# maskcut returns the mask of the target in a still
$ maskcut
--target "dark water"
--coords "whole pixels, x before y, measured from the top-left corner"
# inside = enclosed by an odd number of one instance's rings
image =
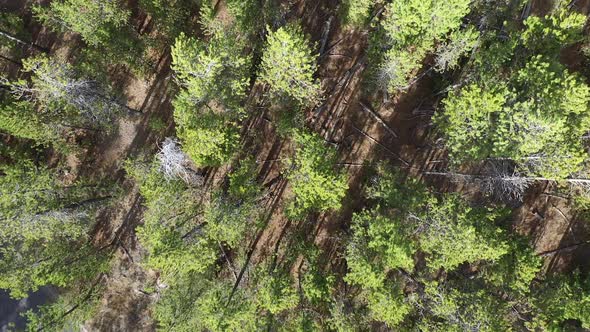
[[[6,332],[10,323],[14,323],[17,330],[23,329],[26,325],[26,321],[20,314],[32,308],[35,308],[40,305],[48,302],[54,299],[57,293],[52,288],[46,287],[47,288],[42,288],[38,291],[30,294],[27,298],[19,300],[11,299],[6,291],[0,289],[0,332]]]

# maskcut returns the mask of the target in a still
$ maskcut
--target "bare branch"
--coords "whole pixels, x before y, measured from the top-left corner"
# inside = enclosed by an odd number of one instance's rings
[[[202,185],[204,181],[203,177],[198,174],[191,166],[192,163],[190,159],[181,149],[177,141],[171,138],[166,138],[162,145],[160,151],[157,155],[157,157],[160,162],[160,170],[168,180],[179,178],[180,179],[190,186],[198,187]]]

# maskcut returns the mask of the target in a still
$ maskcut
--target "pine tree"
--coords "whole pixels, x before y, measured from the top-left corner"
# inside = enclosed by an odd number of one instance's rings
[[[324,211],[332,209],[339,209],[348,187],[345,175],[334,170],[334,164],[336,160],[336,155],[334,150],[328,147],[322,139],[315,135],[302,132],[295,134],[295,142],[297,146],[294,159],[292,160],[293,170],[288,173],[288,177],[295,197],[291,210],[294,215],[312,211]]]
[[[111,196],[101,193],[101,187],[92,184],[76,183],[66,186],[58,181],[54,172],[34,165],[28,161],[22,161],[10,166],[5,166],[1,169],[4,175],[0,177],[0,219],[2,223],[0,230],[1,253],[0,268],[0,288],[9,289],[13,297],[21,298],[26,296],[28,292],[37,290],[41,286],[50,285],[65,287],[81,279],[90,280],[100,271],[105,268],[105,255],[88,243],[88,231],[92,225],[94,212],[99,205],[107,201]]]
[[[271,95],[276,98],[283,99],[290,99],[302,105],[313,104],[319,97],[320,88],[315,78],[313,77],[316,70],[316,63],[315,56],[308,39],[304,34],[300,26],[296,24],[291,24],[269,32],[265,49],[263,54],[260,75],[260,81],[269,85]]]
[[[64,29],[79,33],[84,41],[90,45],[95,46],[108,44],[121,27],[127,24],[129,18],[130,12],[124,9],[119,1],[79,0],[57,0],[51,2],[48,7],[37,6],[33,8],[34,13],[40,21],[57,30]]]
[[[230,159],[238,142],[237,122],[244,114],[243,108],[250,64],[250,57],[242,55],[244,44],[234,33],[221,30],[213,32],[208,43],[192,38],[187,38],[183,33],[178,37],[172,49],[173,62],[172,67],[176,74],[182,89],[174,101],[175,115],[178,136],[182,141],[184,150],[199,167],[208,166],[218,166]]]
[[[419,69],[425,56],[434,49],[435,43],[445,37],[448,32],[458,29],[461,24],[461,20],[469,11],[470,0],[437,1],[433,0],[405,0],[401,1],[395,1],[387,5],[381,24],[381,28],[384,33],[384,38],[378,38],[374,42],[386,44],[375,46],[388,47],[380,64],[373,64],[379,66],[376,79],[389,92],[407,88],[410,81]]]
[[[483,160],[490,157],[501,158],[509,158],[517,162],[522,170],[549,178],[564,178],[580,169],[585,156],[581,143],[581,138],[589,121],[588,103],[590,102],[590,89],[576,74],[571,74],[561,65],[536,55],[523,68],[514,74],[508,89],[501,87],[481,87],[474,85],[465,86],[459,93],[451,93],[444,103],[445,113],[438,115],[437,120],[447,139],[451,155],[457,162],[472,160]]]

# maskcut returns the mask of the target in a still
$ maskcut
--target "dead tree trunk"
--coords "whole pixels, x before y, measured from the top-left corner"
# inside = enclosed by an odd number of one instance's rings
[[[49,49],[45,47],[43,47],[32,42],[28,42],[21,39],[3,30],[0,30],[0,36],[15,42],[21,45],[22,45],[33,48],[44,53],[49,53]]]
[[[22,67],[22,62],[19,61],[5,56],[4,55],[0,55],[0,59],[2,59],[14,64],[20,67]]]
[[[399,136],[383,119],[374,111],[369,107],[362,102],[359,102],[359,104],[363,110],[364,110],[373,116],[377,122],[379,122],[394,138],[398,138]]]
[[[590,186],[590,179],[580,178],[572,178],[560,180],[549,178],[543,177],[511,176],[507,176],[503,177],[501,176],[483,175],[462,173],[450,172],[435,172],[429,171],[422,174],[429,175],[435,175],[440,176],[461,178],[470,179],[500,179],[507,182],[512,181],[526,180],[533,181],[543,181],[554,182],[563,181],[573,185],[586,186]]]

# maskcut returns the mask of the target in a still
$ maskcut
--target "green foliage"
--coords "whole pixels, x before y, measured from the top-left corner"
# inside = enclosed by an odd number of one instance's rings
[[[382,84],[391,92],[406,88],[409,82],[421,65],[423,59],[434,47],[436,42],[444,37],[448,32],[458,29],[461,23],[461,19],[469,12],[469,5],[471,1],[467,0],[438,1],[432,0],[404,0],[402,1],[394,1],[387,5],[381,25],[385,35],[384,41],[388,49],[385,53],[377,79],[383,81]]]
[[[1,170],[4,175],[0,177],[0,219],[2,223],[0,230],[0,288],[10,290],[11,296],[19,298],[26,297],[27,292],[37,290],[39,286],[50,285],[64,287],[80,280],[89,280],[106,267],[106,257],[99,251],[88,244],[87,233],[93,221],[93,214],[99,202],[107,198],[94,198],[101,195],[101,189],[95,185],[80,183],[65,185],[57,181],[54,171],[34,166],[31,162],[23,161],[10,166],[3,166]]]
[[[408,178],[404,179],[400,173],[393,171],[384,164],[380,164],[377,168],[377,174],[371,180],[371,185],[366,188],[366,193],[367,197],[372,199],[379,203],[383,208],[392,207],[406,213],[423,207],[423,204],[430,196],[425,186],[418,180],[414,178]],[[404,185],[400,185],[403,181]]]
[[[262,310],[266,310],[272,314],[277,314],[286,310],[295,308],[299,303],[299,296],[293,286],[293,282],[289,276],[279,273],[275,273],[276,274],[262,276],[258,281],[258,286],[256,294],[256,300],[258,305]]]
[[[560,64],[548,62],[545,58],[539,56],[531,59],[526,65],[514,75],[509,89],[471,85],[462,89],[459,94],[452,92],[444,102],[445,113],[438,115],[436,120],[441,126],[447,140],[451,155],[455,161],[480,160],[490,157],[509,158],[515,160],[523,170],[551,178],[563,178],[580,169],[585,153],[581,143],[581,138],[589,121],[588,103],[590,102],[590,89],[576,74],[571,74]]]
[[[342,19],[343,23],[350,25],[354,27],[358,27],[362,28],[366,24],[369,17],[372,9],[376,2],[376,0],[344,0],[341,4],[341,11]]]
[[[85,322],[95,316],[100,303],[100,295],[104,289],[104,285],[95,282],[95,284],[83,287],[72,292],[61,294],[55,302],[43,305],[37,310],[30,309],[23,314],[27,320],[27,331],[34,332],[41,330],[58,330],[62,331],[79,329]]]
[[[544,17],[530,16],[524,22],[524,30],[513,24],[505,23],[508,36],[485,31],[482,36],[481,49],[476,55],[466,77],[468,82],[459,92],[451,93],[444,102],[445,114],[437,114],[437,120],[447,140],[451,156],[456,163],[473,160],[479,161],[490,157],[510,159],[516,162],[518,171],[522,174],[527,174],[555,179],[562,179],[580,170],[586,156],[581,139],[588,122],[589,87],[582,79],[559,63],[561,49],[579,41],[585,21],[585,16],[566,10],[561,4],[555,12]]]
[[[137,77],[147,79],[146,75],[151,75],[156,63],[156,59],[150,58],[156,52],[152,49],[147,48],[151,41],[140,38],[135,31],[129,26],[122,31],[117,32],[107,43],[96,46],[86,47],[81,50],[77,63],[77,70],[90,77],[99,78],[105,82],[109,79],[109,68],[128,68],[130,72]]]
[[[59,0],[52,1],[48,7],[35,6],[33,9],[34,13],[39,20],[45,24],[57,30],[66,29],[80,34],[84,41],[90,45],[95,46],[104,44],[108,44],[121,27],[125,26],[129,18],[130,12],[122,8],[120,1],[99,1],[77,0]]]
[[[497,118],[502,122],[508,91],[501,89],[484,89],[474,84],[461,89],[460,93],[451,93],[444,101],[445,115],[438,114],[435,120],[445,134],[451,157],[455,160],[481,160],[492,154],[494,149],[494,140],[497,133],[496,126],[492,126],[491,119]]]
[[[370,330],[370,324],[367,322],[368,318],[363,309],[347,305],[340,299],[333,301],[330,310],[330,316],[326,325],[333,331],[342,332],[351,332],[361,330]]]
[[[590,197],[584,192],[575,191],[573,194],[573,200],[572,204],[577,218],[586,221],[590,221]]]
[[[158,134],[160,134],[164,132],[168,125],[167,124],[161,117],[153,116],[148,119],[148,126],[150,130]]]
[[[170,288],[164,291],[161,300],[156,304],[155,317],[158,322],[159,330],[177,332],[202,331],[255,331],[258,324],[256,313],[256,307],[245,292],[239,289],[228,303],[228,298],[231,291],[232,284],[222,281],[208,281],[212,277],[207,275],[194,274],[180,279],[177,287]]]
[[[268,84],[273,97],[281,99],[289,98],[303,105],[313,104],[318,99],[320,87],[318,82],[313,76],[316,70],[316,63],[315,56],[308,39],[304,34],[300,26],[296,24],[290,24],[275,31],[268,32],[267,43],[263,53],[260,74],[260,78],[261,82]]]
[[[257,167],[255,159],[251,157],[241,160],[238,169],[233,172],[229,175],[230,184],[229,185],[228,192],[229,196],[238,201],[251,201],[258,196],[262,189],[260,185],[256,183]]]
[[[264,7],[273,6],[274,2],[264,2],[264,4],[256,0],[227,0],[227,6],[228,10],[236,20],[236,24],[240,32],[241,32],[249,37],[264,29],[264,19],[261,19],[261,14],[265,16],[266,12]]]
[[[249,57],[242,55],[242,49],[245,45],[243,40],[234,40],[237,36],[233,33],[215,32],[207,43],[196,39],[187,37],[182,32],[176,40],[172,50],[172,68],[181,85],[186,89],[182,98],[196,105],[207,104],[212,101],[218,103],[222,111],[229,112],[239,112],[241,103],[244,99],[247,86],[250,63]]]
[[[501,211],[495,211],[482,208],[472,208],[457,196],[450,195],[440,200],[429,200],[426,214],[418,215],[418,219],[424,223],[426,228],[419,240],[421,250],[429,254],[427,260],[432,268],[444,268],[450,271],[465,262],[475,262],[481,260],[495,261],[508,252],[508,246],[503,232],[494,226],[494,221],[502,215]]]
[[[302,244],[304,248],[305,262],[305,270],[299,278],[299,286],[305,299],[313,305],[320,305],[323,303],[329,303],[333,292],[336,280],[335,276],[321,268],[326,264],[323,260],[319,248],[318,250],[315,246]]]
[[[236,203],[219,196],[213,198],[213,200],[206,205],[203,218],[206,223],[204,231],[211,240],[227,244],[231,247],[235,247],[239,244],[247,230],[257,222],[257,213],[255,203],[247,202]]]
[[[192,328],[202,326],[203,330],[214,331],[232,331],[247,330],[252,331],[256,329],[257,322],[256,315],[256,307],[252,301],[247,298],[245,294],[239,291],[228,304],[229,291],[232,285],[228,283],[219,283],[219,285],[214,285],[197,299],[195,307],[197,314],[201,321]]]
[[[390,219],[378,213],[377,210],[365,211],[354,215],[352,229],[354,233],[354,238],[353,243],[358,246],[364,245],[367,246],[359,250],[369,250],[382,260],[383,267],[388,270],[391,269],[401,268],[409,271],[413,270],[414,264],[413,256],[416,250],[412,242],[407,240],[411,236],[404,227],[402,220]]]
[[[186,152],[196,165],[200,167],[210,166],[215,167],[219,166],[226,162],[231,158],[237,147],[239,140],[239,133],[234,122],[228,122],[225,116],[214,114],[207,114],[184,125],[182,120],[178,120],[177,135],[183,142],[183,146]],[[192,111],[176,105],[175,110],[175,114]]]
[[[479,32],[472,26],[466,29],[453,30],[445,43],[441,43],[437,48],[436,53],[436,59],[434,67],[436,71],[441,72],[456,69],[462,56],[471,51],[476,46],[479,36]]]
[[[478,44],[478,50],[473,57],[472,68],[467,67],[468,73],[468,78],[470,82],[485,82],[490,88],[494,87],[498,83],[505,83],[509,72],[503,68],[516,68],[515,64],[515,60],[522,60],[516,55],[521,45],[519,37],[514,34],[505,37],[502,35],[490,32],[485,32],[480,34],[480,40]],[[498,42],[499,38],[503,38],[502,42]]]
[[[494,264],[485,269],[485,274],[484,279],[497,287],[504,289],[509,288],[518,294],[525,295],[529,293],[531,282],[540,271],[542,264],[541,258],[535,254],[532,248],[523,239],[515,238],[509,241],[510,250],[508,254],[503,256]]]
[[[174,287],[170,287],[162,291],[161,297],[155,306],[153,314],[154,319],[157,323],[158,330],[182,332],[194,331],[195,326],[200,326],[200,316],[195,315],[194,305],[196,300],[210,287],[210,283],[204,282],[208,276],[207,274],[191,274],[185,275],[178,275],[175,281]]]
[[[539,312],[531,327],[542,328],[548,330],[560,330],[563,325],[563,322],[570,319],[579,321],[584,329],[590,329],[590,282],[588,278],[583,279],[577,274],[574,275],[554,277],[548,280],[546,285],[544,285],[535,292],[533,301],[535,306]]]
[[[242,106],[248,81],[248,72],[250,65],[250,59],[242,54],[245,42],[231,32],[215,31],[208,44],[193,38],[189,38],[181,33],[172,49],[172,66],[183,89],[173,102],[175,110],[174,115],[177,126],[177,134],[184,144],[184,148],[187,153],[199,167],[208,166],[218,166],[228,161],[232,156],[239,138],[236,122],[243,114]]]
[[[532,51],[539,52],[548,55],[558,56],[560,49],[569,45],[573,44],[582,40],[582,30],[586,21],[586,16],[579,13],[567,11],[564,7],[554,13],[545,17],[531,16],[524,21],[525,29],[521,36],[524,45]]]
[[[293,107],[294,108],[283,109],[279,112],[272,115],[274,115],[276,130],[277,134],[281,136],[286,138],[290,137],[298,130],[304,127],[305,123],[305,116],[303,112],[299,108]]]
[[[378,262],[373,263],[374,256],[369,254],[362,244],[358,245],[355,241],[359,236],[356,233],[355,236],[348,245],[346,253],[346,258],[348,270],[344,280],[349,283],[358,285],[365,289],[379,289],[385,281],[388,272],[381,266],[379,266]]]
[[[400,179],[396,174],[381,165],[378,169],[378,177],[373,180],[371,185],[367,190],[367,195],[378,203],[377,207],[357,213],[353,216],[352,235],[346,250],[346,258],[348,270],[345,280],[349,283],[359,285],[364,289],[376,291],[383,288],[389,272],[395,269],[413,270],[414,264],[413,256],[417,249],[412,240],[412,229],[402,216],[410,211],[423,205],[426,193],[418,182],[408,182],[408,186],[399,186]]]
[[[53,30],[62,32],[69,31],[79,34],[84,42],[89,46],[82,49],[79,55],[77,70],[95,77],[102,77],[107,75],[107,67],[122,64],[126,65],[136,74],[141,76],[147,72],[146,63],[143,58],[144,45],[129,23],[131,11],[123,7],[126,2],[118,0],[107,1],[91,0],[57,0],[50,2],[48,6],[38,5],[33,6],[33,14],[39,21]]]
[[[38,56],[23,60],[22,71],[30,75],[30,82],[21,79],[8,83],[11,93],[17,98],[33,101],[40,107],[40,112],[36,115],[39,121],[58,128],[63,124],[76,125],[96,125],[106,127],[111,124],[114,117],[122,111],[122,106],[109,94],[107,89],[99,83],[80,76],[74,69],[72,65],[57,59],[44,56]]]
[[[288,332],[299,332],[318,331],[323,330],[321,322],[317,314],[315,314],[301,310],[302,311],[297,311],[293,310],[286,318],[281,318],[275,320],[274,326],[270,326],[270,328],[275,328],[281,331]]]
[[[392,328],[401,323],[411,311],[411,306],[405,302],[401,290],[394,287],[392,288],[394,289],[386,288],[368,291],[365,295],[368,307],[372,318],[378,321],[384,322],[388,326]]]
[[[430,311],[431,315],[424,316],[419,318],[416,323],[419,330],[430,331],[450,331],[457,332],[469,330],[488,331],[507,331],[511,330],[511,325],[505,318],[508,308],[506,304],[495,298],[483,289],[471,289],[470,285],[459,286],[456,288],[450,288],[449,285],[438,284],[435,282],[430,282],[425,285],[425,294],[421,300],[421,305]]]
[[[0,30],[5,33],[7,33],[14,37],[26,42],[31,39],[30,33],[26,30],[23,18],[16,13],[6,12],[2,12],[0,15]],[[4,54],[9,54],[18,57],[22,57],[22,51],[18,49],[19,44],[15,41],[8,38],[2,37],[0,40],[0,50],[2,50]]]
[[[345,195],[348,187],[346,176],[344,174],[334,171],[334,164],[337,158],[336,151],[331,148],[326,147],[326,143],[319,137],[315,135],[302,132],[295,134],[296,151],[294,160],[292,161],[293,169],[287,174],[295,197],[293,212],[298,215],[302,213],[314,210],[317,211],[325,211],[331,209],[339,209],[341,205],[341,201]]]
[[[228,197],[219,192],[207,193],[202,189],[190,186],[179,178],[164,177],[161,162],[157,159],[148,164],[137,163],[128,165],[127,170],[140,184],[140,192],[145,200],[144,224],[137,228],[137,236],[149,254],[143,264],[158,271],[161,279],[168,287],[163,293],[155,308],[155,316],[162,330],[171,331],[192,331],[197,330],[220,331],[245,329],[254,331],[256,324],[256,306],[245,291],[238,289],[232,298],[231,304],[227,302],[233,285],[216,276],[221,246],[231,250],[239,246],[258,220],[258,211],[254,205],[259,191],[254,189],[256,185],[248,182],[253,167],[245,161],[239,170],[230,177],[230,188]],[[247,193],[252,197],[242,198],[243,193]]]
[[[328,299],[332,290],[335,281],[335,277],[332,275],[327,276],[323,275],[318,271],[312,270],[304,275],[301,282],[301,286],[303,293],[304,297],[309,301],[314,304],[319,303]]]
[[[43,123],[40,115],[35,112],[33,103],[25,101],[15,101],[11,100],[0,105],[0,130],[18,138],[30,139],[40,144],[48,145],[55,144],[57,148],[63,149],[66,145],[62,136],[58,135],[55,129]]]
[[[128,165],[127,169],[140,185],[140,193],[144,197],[147,210],[144,214],[144,224],[137,229],[137,236],[144,247],[148,250],[149,256],[145,263],[149,267],[159,270],[164,281],[169,282],[175,280],[175,275],[184,275],[195,272],[202,273],[208,270],[215,262],[218,256],[216,244],[212,243],[207,237],[191,236],[204,226],[194,222],[195,217],[202,212],[199,197],[201,193],[198,189],[187,187],[180,179],[170,180],[166,179],[160,171],[158,162],[154,162],[150,165]]]
[[[427,259],[430,267],[452,270],[464,262],[474,262],[480,260],[489,260],[493,261],[506,254],[508,249],[503,232],[494,226],[494,222],[503,215],[503,211],[471,207],[458,196],[450,194],[439,198],[430,194],[419,184],[410,180],[407,185],[401,186],[397,176],[381,166],[378,174],[378,178],[368,190],[369,196],[377,200],[381,205],[375,208],[356,215],[354,219],[352,245],[364,244],[358,251],[375,250],[375,255],[382,260],[381,266],[387,270],[397,268],[412,269],[413,265],[412,255],[418,249],[428,254]],[[413,244],[411,234],[417,235],[418,248]]]
[[[523,159],[530,156],[540,156],[542,160],[536,165],[532,165],[533,170],[544,176],[549,177],[561,178],[579,170],[586,153],[582,146],[581,139],[590,120],[590,114],[588,106],[590,99],[590,89],[582,79],[575,74],[571,74],[560,64],[547,62],[544,57],[534,57],[526,66],[517,73],[515,79],[515,90],[522,92],[514,106],[514,126],[523,128],[515,133],[519,148],[514,159]]]
[[[43,55],[25,59],[17,79],[0,78],[5,94],[0,105],[0,129],[4,134],[0,149],[0,287],[19,299],[49,284],[64,294],[57,301],[28,313],[30,330],[73,330],[95,315],[107,285],[104,278],[116,241],[97,248],[92,230],[97,209],[113,196],[112,189],[87,181],[75,181],[58,170],[39,166],[47,155],[54,165],[63,162],[47,145],[68,153],[66,141],[79,140],[82,126],[98,134],[126,109],[111,93],[109,82],[121,73],[145,74],[165,48],[171,47],[173,77],[178,87],[173,100],[174,124],[166,124],[149,115],[143,122],[160,136],[165,128],[175,128],[182,150],[175,142],[147,163],[128,163],[125,169],[139,188],[142,221],[133,230],[139,241],[143,267],[150,271],[149,291],[153,302],[147,310],[160,331],[359,331],[382,330],[419,331],[485,331],[590,329],[590,283],[579,275],[543,275],[541,258],[524,238],[508,232],[509,220],[502,206],[480,207],[434,183],[436,190],[380,164],[356,204],[320,226],[309,221],[310,214],[340,209],[349,186],[345,172],[337,170],[338,152],[315,133],[301,130],[308,119],[302,110],[322,100],[316,48],[304,31],[319,31],[318,19],[338,8],[345,28],[331,26],[332,37],[350,28],[370,30],[368,50],[357,59],[338,58],[367,68],[379,89],[350,99],[342,95],[343,105],[357,98],[375,100],[385,89],[389,94],[410,88],[423,64],[433,67],[420,76],[430,80],[415,92],[437,104],[442,93],[450,90],[434,120],[446,140],[452,167],[468,166],[491,159],[506,160],[514,174],[558,180],[586,173],[590,91],[584,77],[572,72],[587,63],[577,55],[586,17],[568,10],[563,1],[546,17],[528,16],[527,0],[342,0],[303,15],[295,1],[226,0],[222,1],[178,0],[101,1],[97,0],[53,0],[34,6],[34,16],[53,30],[77,32],[84,43],[67,55],[75,64]],[[251,116],[249,108],[270,110],[278,137],[292,139],[294,153],[283,170],[292,199],[286,202],[257,183],[259,156],[238,147],[260,144],[265,138],[239,127]],[[0,12],[0,30],[30,41],[28,19]],[[0,47],[9,62],[22,58],[8,37]],[[574,207],[584,218],[590,205],[582,196]],[[224,166],[212,172],[206,187],[198,169]],[[150,23],[136,27],[146,14]],[[270,108],[260,96],[270,94]]]
[[[416,283],[429,282],[415,277],[442,268],[450,272],[465,263],[478,263],[486,261],[492,264],[506,257],[509,249],[506,235],[493,224],[504,215],[503,211],[471,207],[460,197],[450,193],[438,197],[430,193],[418,181],[409,179],[403,184],[400,176],[381,165],[366,193],[376,206],[367,209],[353,215],[352,235],[348,243],[345,256],[348,270],[344,279],[347,283],[361,287],[363,294],[362,301],[367,305],[372,318],[385,323],[390,327],[398,326],[414,309],[413,305],[432,311],[439,310],[444,313],[431,312],[436,316],[450,320],[444,325],[430,314],[424,317],[422,330],[445,330],[460,331],[462,326],[453,319],[454,312],[467,311],[464,319],[474,319],[469,324],[476,324],[479,318],[487,320],[491,318],[484,310],[479,311],[478,305],[471,306],[456,299],[451,303],[441,302],[441,297],[434,295],[430,301],[419,297],[421,293],[402,295],[403,283],[398,277],[400,273]],[[518,280],[510,284],[519,289],[528,286],[532,278],[530,270],[538,267],[519,257],[515,262],[509,261],[497,269],[509,270],[518,276]],[[424,257],[427,266],[415,264],[415,257]],[[492,298],[481,301],[492,301],[488,304],[499,302]],[[428,301],[421,305],[415,301]],[[473,294],[473,298],[484,296]],[[453,296],[467,296],[458,293]],[[528,260],[538,261],[527,256]]]
[[[151,16],[162,35],[166,40],[174,40],[182,31],[187,31],[187,27],[191,27],[189,21],[192,7],[198,4],[201,1],[195,0],[175,0],[171,1],[159,0],[139,0],[139,6]]]

